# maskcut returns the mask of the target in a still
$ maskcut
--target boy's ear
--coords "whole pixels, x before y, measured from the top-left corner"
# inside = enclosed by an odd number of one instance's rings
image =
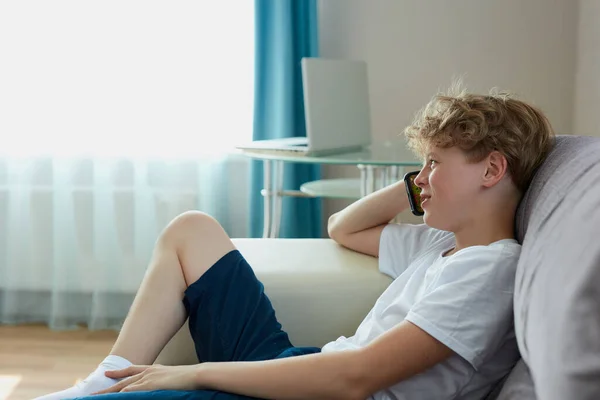
[[[505,175],[507,172],[507,166],[508,168],[506,157],[497,151],[492,151],[488,156],[485,161],[485,167],[483,179],[483,185],[486,187],[492,187],[498,183]]]

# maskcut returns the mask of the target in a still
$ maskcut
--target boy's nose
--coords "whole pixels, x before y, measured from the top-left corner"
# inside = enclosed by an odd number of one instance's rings
[[[417,176],[416,176],[414,181],[416,185],[422,188],[425,184],[426,186],[426,175],[422,169]]]

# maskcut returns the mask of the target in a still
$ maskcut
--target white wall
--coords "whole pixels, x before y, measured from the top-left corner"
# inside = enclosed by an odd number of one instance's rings
[[[393,139],[410,122],[415,112],[427,102],[438,90],[447,88],[455,77],[462,76],[467,88],[473,91],[486,92],[494,86],[517,93],[519,97],[537,105],[546,112],[558,133],[571,133],[573,129],[573,112],[577,32],[577,2],[573,0],[458,0],[450,2],[443,0],[320,0],[319,8],[320,52],[322,57],[361,59],[368,61],[373,136],[377,140]],[[327,167],[324,177],[357,176],[357,170],[352,167]],[[347,202],[327,200],[325,204],[325,217],[345,206]],[[587,0],[597,8],[597,0]]]
[[[578,135],[587,135],[600,136],[600,119],[598,115],[600,111],[600,0],[580,0],[579,5],[578,46],[577,56],[576,85],[574,107],[574,133]]]

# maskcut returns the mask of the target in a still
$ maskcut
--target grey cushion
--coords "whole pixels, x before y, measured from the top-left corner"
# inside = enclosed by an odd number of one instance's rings
[[[519,400],[536,399],[535,390],[532,381],[529,369],[522,359],[515,366],[502,386],[502,391],[498,394],[493,393],[490,397],[490,399],[501,400]]]
[[[517,270],[515,290],[515,327],[520,350],[524,360],[529,368],[537,399],[544,400],[574,399],[583,400],[600,399],[600,138],[569,136],[559,136],[552,152],[538,171],[518,210],[516,223],[517,237],[523,246]],[[514,369],[498,397],[503,400],[514,399],[535,399],[523,386],[528,379],[525,365]]]

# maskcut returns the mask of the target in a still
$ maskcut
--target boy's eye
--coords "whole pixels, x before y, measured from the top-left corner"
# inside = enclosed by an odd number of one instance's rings
[[[429,160],[428,164],[432,167],[436,164],[437,164],[437,161],[435,160]]]

